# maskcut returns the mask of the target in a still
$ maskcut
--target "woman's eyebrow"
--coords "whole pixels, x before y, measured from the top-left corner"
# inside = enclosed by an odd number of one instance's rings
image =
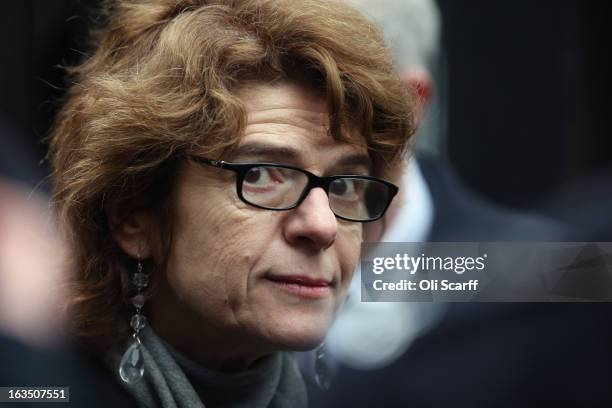
[[[251,141],[239,146],[232,154],[232,158],[238,160],[249,157],[262,158],[273,161],[281,162],[290,162],[294,163],[298,162],[303,154],[298,150],[291,146],[284,146],[258,141]],[[332,168],[347,168],[362,167],[369,171],[372,171],[372,163],[370,157],[364,153],[350,153],[340,157],[332,163],[330,163]]]
[[[333,167],[353,168],[358,167],[362,167],[366,169],[370,172],[372,171],[372,163],[370,158],[367,154],[357,153],[346,155],[340,158],[335,162]]]
[[[288,146],[281,146],[263,142],[246,142],[245,144],[241,145],[233,152],[232,156],[236,158],[252,156],[259,157],[264,157],[268,160],[295,161],[299,158],[300,154],[295,148]]]

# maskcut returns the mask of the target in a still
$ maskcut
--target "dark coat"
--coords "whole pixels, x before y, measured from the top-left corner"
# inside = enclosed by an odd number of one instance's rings
[[[59,350],[48,351],[36,349],[27,346],[5,336],[0,336],[0,386],[7,387],[69,387],[69,407],[98,408],[114,408],[135,407],[136,403],[129,394],[125,391],[107,368],[93,356],[77,347],[64,347]],[[62,403],[21,403],[14,405],[21,407],[56,407],[64,405]]]

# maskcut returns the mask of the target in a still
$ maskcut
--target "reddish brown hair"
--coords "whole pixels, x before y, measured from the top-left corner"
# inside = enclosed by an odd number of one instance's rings
[[[82,64],[72,70],[73,85],[57,118],[51,141],[51,158],[54,171],[54,202],[69,236],[76,273],[72,309],[76,332],[90,345],[103,349],[127,335],[127,277],[134,264],[114,242],[105,211],[145,199],[153,207],[165,210],[177,160],[195,148],[200,152],[224,152],[238,144],[246,121],[245,110],[235,91],[249,82],[293,81],[317,88],[326,98],[330,115],[330,135],[341,140],[343,127],[357,128],[361,133],[372,157],[376,173],[383,176],[393,174],[413,132],[413,96],[395,75],[379,31],[359,14],[343,4],[324,0],[151,0],[123,0],[109,3],[106,27],[99,32],[95,52]]]

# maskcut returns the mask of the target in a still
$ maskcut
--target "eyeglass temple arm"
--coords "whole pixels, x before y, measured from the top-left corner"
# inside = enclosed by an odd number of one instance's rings
[[[220,168],[226,168],[228,167],[226,162],[222,160],[217,160],[209,159],[204,157],[192,155],[191,158],[193,160],[200,163],[209,165]]]

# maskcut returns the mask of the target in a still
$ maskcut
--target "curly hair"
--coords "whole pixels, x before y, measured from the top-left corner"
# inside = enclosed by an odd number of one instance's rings
[[[53,169],[54,204],[71,246],[74,270],[73,295],[70,302],[75,333],[86,346],[102,350],[127,337],[129,328],[124,317],[129,310],[128,271],[133,270],[134,263],[114,241],[107,215],[108,209],[127,208],[137,201],[159,212],[160,218],[169,224],[169,194],[179,160],[195,148],[200,152],[227,152],[239,143],[246,123],[245,109],[236,92],[248,83],[286,82],[304,84],[320,92],[328,104],[330,136],[343,141],[344,128],[358,129],[369,152],[377,175],[388,177],[396,171],[414,130],[413,93],[395,75],[380,31],[355,11],[343,4],[321,0],[121,0],[106,4],[105,25],[96,35],[96,48],[82,64],[71,69],[71,86],[57,118],[51,138],[50,156]]]

